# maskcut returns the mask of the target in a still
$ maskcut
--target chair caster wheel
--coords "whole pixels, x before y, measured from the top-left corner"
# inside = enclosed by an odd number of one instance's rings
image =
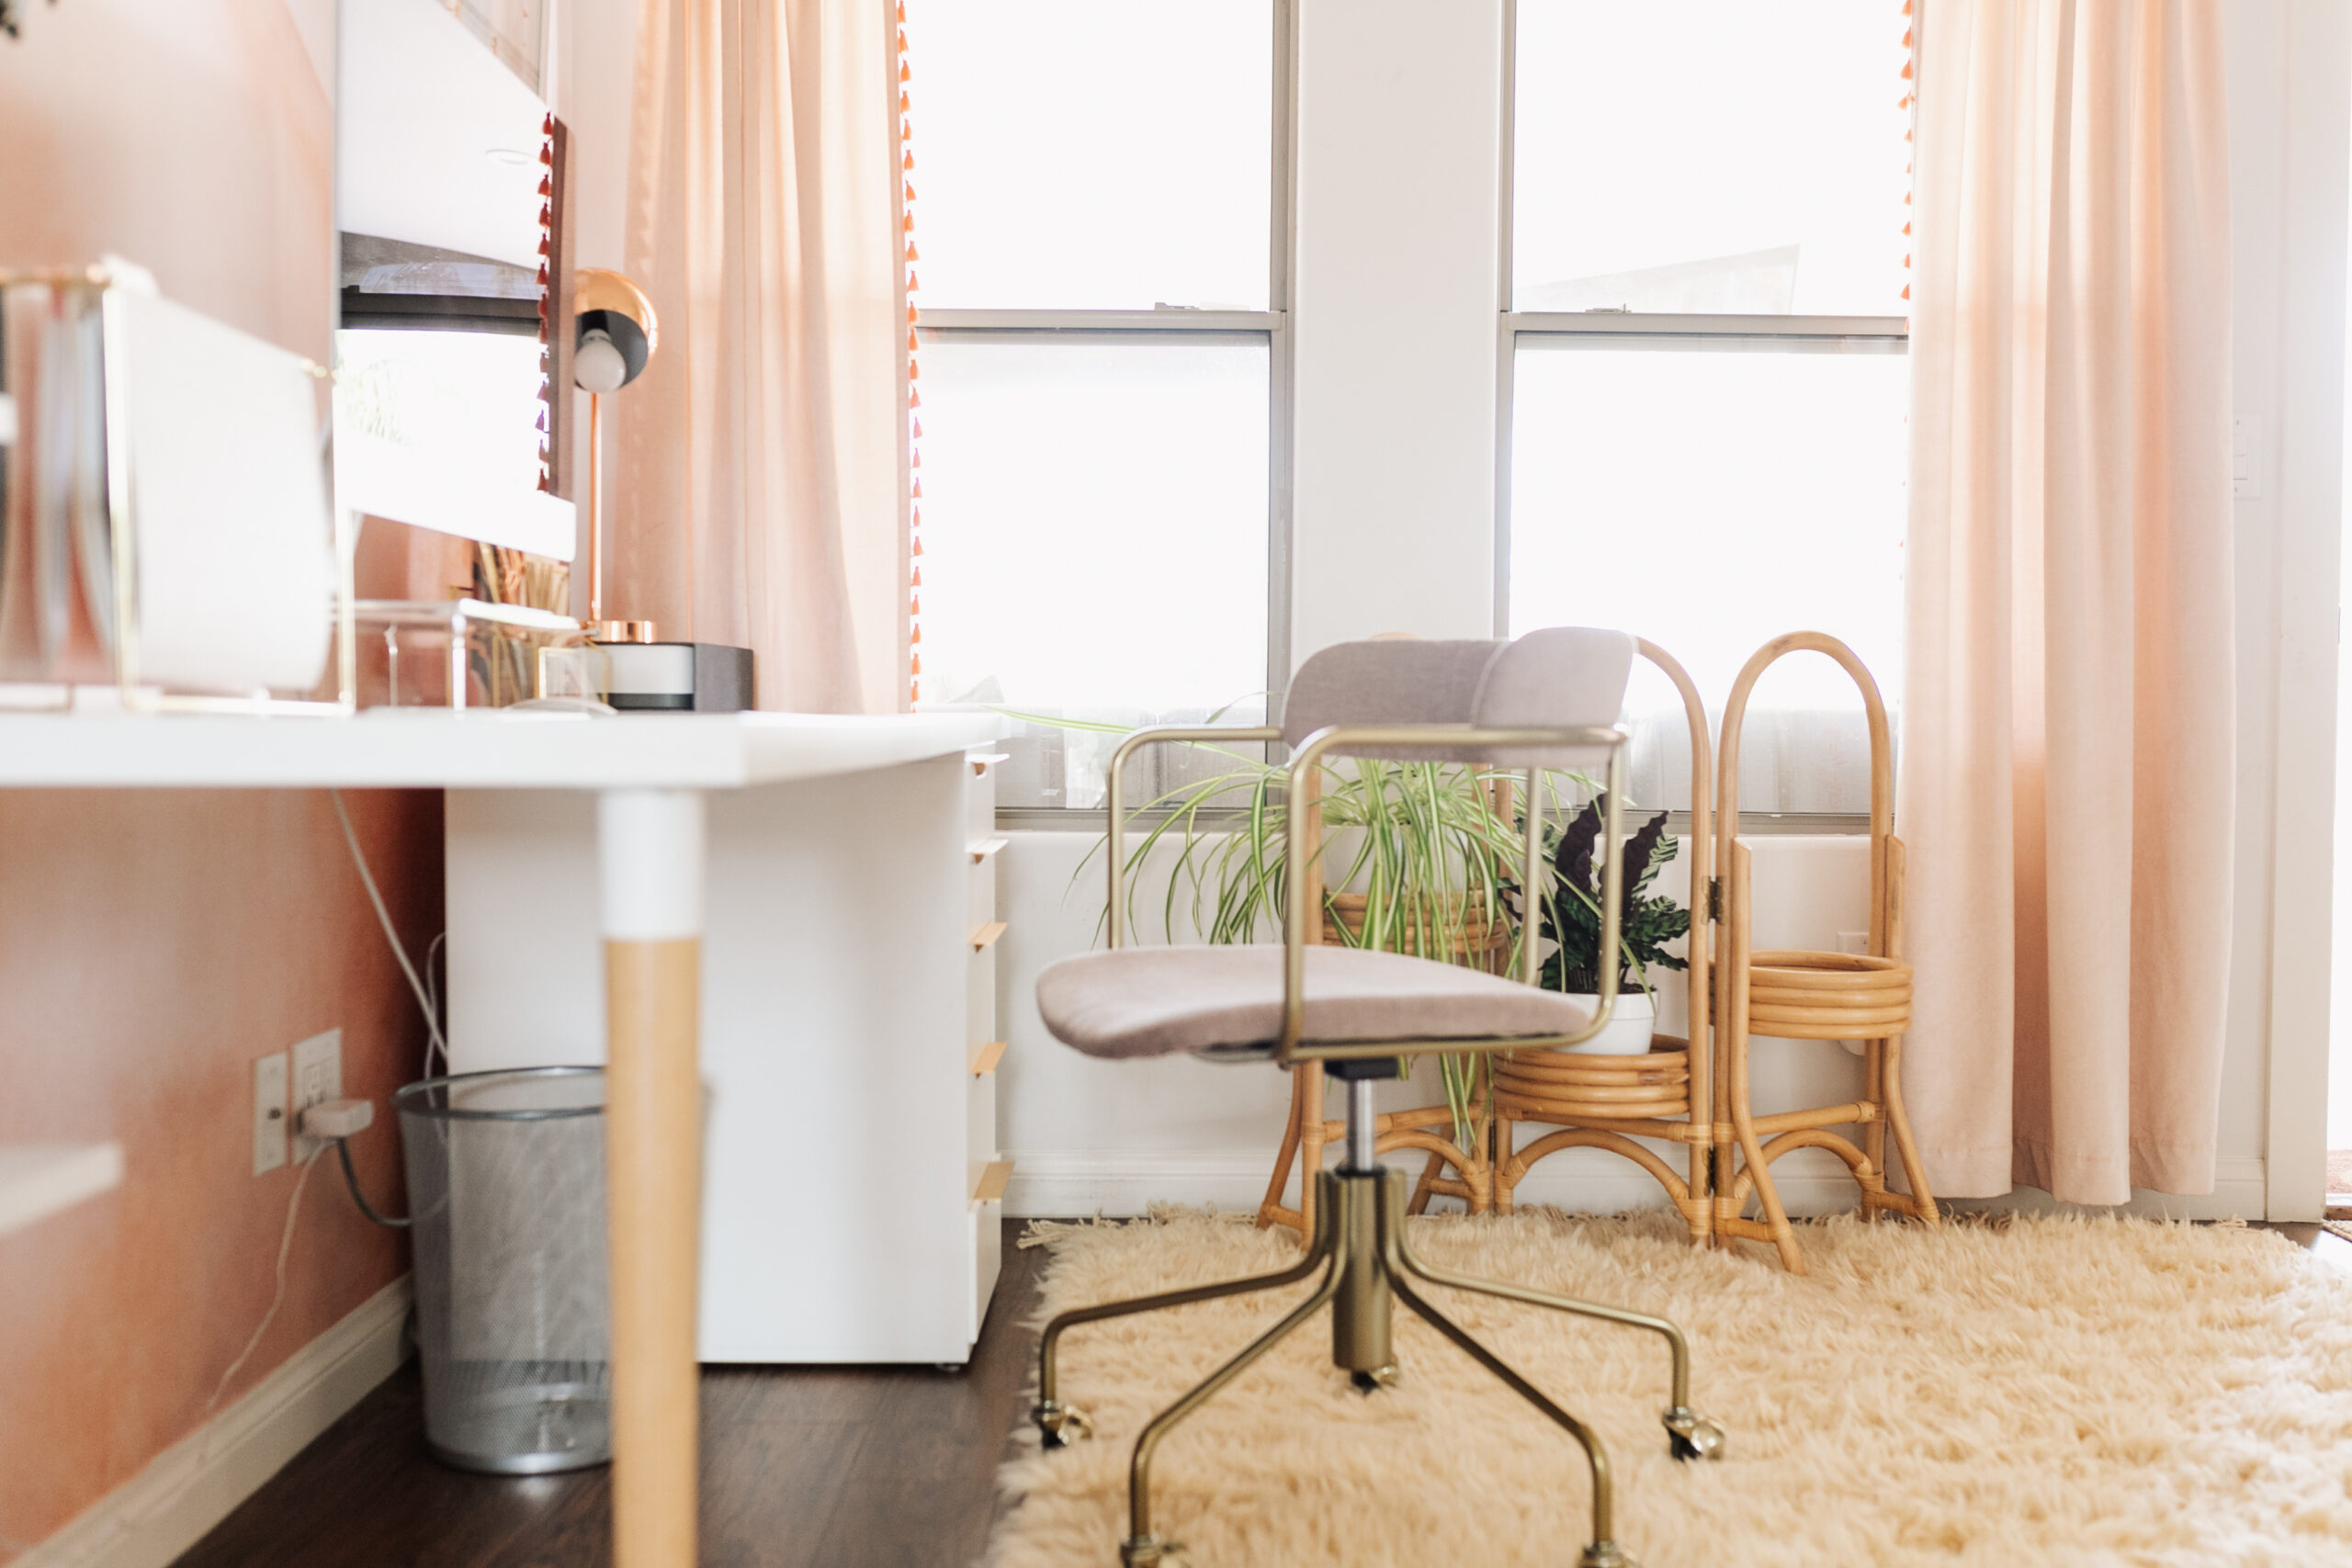
[[[1637,1562],[1612,1540],[1603,1540],[1588,1544],[1579,1558],[1578,1568],[1638,1568]]]
[[[1049,1450],[1065,1448],[1079,1438],[1090,1438],[1094,1434],[1091,1416],[1081,1408],[1054,1401],[1046,1401],[1039,1404],[1033,1411],[1033,1418],[1038,1427],[1044,1447]]]
[[[1351,1373],[1351,1384],[1358,1393],[1367,1395],[1394,1385],[1399,1374],[1397,1364],[1392,1362],[1372,1371],[1355,1371]]]
[[[1155,1536],[1127,1538],[1121,1542],[1120,1552],[1122,1568],[1184,1568],[1183,1550],[1180,1542]]]
[[[1679,1406],[1664,1414],[1663,1422],[1669,1434],[1669,1450],[1671,1457],[1685,1461],[1698,1459],[1721,1460],[1724,1456],[1725,1435],[1720,1425],[1685,1407]]]

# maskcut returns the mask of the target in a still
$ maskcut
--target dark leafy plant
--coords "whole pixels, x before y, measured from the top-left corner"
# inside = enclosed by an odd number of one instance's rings
[[[1600,972],[1601,876],[1594,863],[1607,796],[1591,800],[1565,829],[1546,829],[1546,840],[1554,874],[1553,896],[1544,901],[1541,935],[1556,944],[1544,961],[1541,982],[1547,988],[1583,993],[1598,992]],[[1660,869],[1679,854],[1678,841],[1665,833],[1666,812],[1659,812],[1624,844],[1624,880],[1621,908],[1621,938],[1617,962],[1620,987],[1649,988],[1647,970],[1654,965],[1675,971],[1688,967],[1685,959],[1668,953],[1665,945],[1689,934],[1690,913],[1668,897],[1649,892]]]

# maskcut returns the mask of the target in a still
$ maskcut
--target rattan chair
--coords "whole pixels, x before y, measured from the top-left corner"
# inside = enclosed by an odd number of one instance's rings
[[[1566,1430],[1580,1446],[1591,1476],[1591,1528],[1582,1568],[1610,1568],[1628,1561],[1612,1538],[1611,1472],[1600,1437],[1425,1301],[1419,1287],[1429,1282],[1616,1322],[1662,1336],[1671,1348],[1671,1402],[1663,1417],[1671,1451],[1685,1458],[1721,1454],[1722,1431],[1690,1407],[1688,1343],[1670,1321],[1435,1269],[1413,1254],[1403,1225],[1405,1177],[1381,1168],[1374,1151],[1374,1082],[1396,1076],[1400,1057],[1443,1052],[1492,1052],[1575,1044],[1599,1032],[1615,1003],[1614,970],[1605,970],[1598,1007],[1535,987],[1535,944],[1522,943],[1520,981],[1406,954],[1310,944],[1306,841],[1287,837],[1282,945],[1125,948],[1119,839],[1125,817],[1115,769],[1109,803],[1109,950],[1064,959],[1040,973],[1036,998],[1046,1025],[1068,1045],[1102,1058],[1182,1055],[1291,1066],[1315,1060],[1349,1085],[1343,1162],[1317,1175],[1319,1202],[1306,1255],[1283,1271],[1062,1313],[1041,1334],[1037,1425],[1048,1448],[1091,1433],[1084,1411],[1060,1397],[1055,1359],[1063,1335],[1086,1323],[1322,1279],[1307,1298],[1150,1421],[1137,1438],[1129,1465],[1129,1529],[1120,1551],[1125,1568],[1168,1563],[1178,1547],[1152,1529],[1149,1477],[1154,1450],[1168,1432],[1274,1345],[1329,1306],[1334,1362],[1367,1394],[1398,1376],[1392,1338],[1393,1303],[1400,1301]],[[1294,748],[1288,768],[1293,800],[1325,757],[1388,756],[1525,768],[1526,800],[1537,801],[1538,769],[1609,763],[1611,842],[1620,829],[1624,735],[1614,724],[1635,645],[1621,633],[1554,627],[1506,644],[1392,641],[1344,644],[1314,656],[1295,677],[1280,739]],[[1618,941],[1622,870],[1613,857],[1605,867],[1604,944]],[[1542,861],[1542,815],[1528,811],[1524,870],[1532,885]]]
[[[1892,830],[1894,764],[1883,702],[1867,669],[1843,642],[1821,633],[1798,632],[1775,638],[1753,655],[1736,680],[1723,717],[1720,747],[1719,827],[1725,929],[1717,966],[1718,1176],[1713,1227],[1718,1236],[1769,1241],[1791,1273],[1805,1272],[1802,1253],[1770,1175],[1771,1162],[1800,1147],[1826,1148],[1843,1160],[1860,1187],[1862,1213],[1901,1213],[1935,1227],[1939,1216],[1908,1127],[1900,1089],[1900,1043],[1910,1019],[1911,967],[1902,957],[1905,850]],[[1809,951],[1752,951],[1752,856],[1739,836],[1738,779],[1742,725],[1751,690],[1769,665],[1798,650],[1820,652],[1838,661],[1860,689],[1869,728],[1871,775],[1869,932],[1867,954]],[[1859,1101],[1756,1116],[1749,1107],[1748,1041],[1752,1032],[1781,1038],[1863,1042],[1866,1082]],[[1886,1190],[1885,1145],[1891,1129],[1909,1193]],[[1855,1124],[1863,1128],[1860,1146],[1829,1128]],[[1748,1220],[1742,1212],[1752,1188],[1764,1218]]]
[[[1712,1241],[1714,1101],[1710,1018],[1713,926],[1707,917],[1706,896],[1712,875],[1711,759],[1706,715],[1694,685],[1677,660],[1644,639],[1637,650],[1670,677],[1685,706],[1692,761],[1689,879],[1692,919],[1688,945],[1688,1038],[1657,1035],[1647,1055],[1609,1055],[1530,1050],[1498,1059],[1494,1066],[1494,1202],[1498,1213],[1512,1213],[1514,1189],[1537,1162],[1570,1147],[1599,1147],[1629,1158],[1657,1179],[1689,1226],[1691,1242],[1704,1246]],[[1689,1172],[1683,1177],[1634,1137],[1663,1139],[1686,1145]],[[1522,1122],[1560,1127],[1515,1151],[1516,1126]]]

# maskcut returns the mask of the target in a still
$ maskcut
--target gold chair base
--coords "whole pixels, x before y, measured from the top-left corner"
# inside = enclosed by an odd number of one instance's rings
[[[1400,1172],[1344,1170],[1318,1172],[1315,1229],[1301,1261],[1282,1271],[1076,1310],[1053,1318],[1040,1337],[1039,1401],[1033,1415],[1049,1449],[1091,1433],[1085,1413],[1057,1397],[1056,1355],[1061,1334],[1080,1324],[1283,1287],[1323,1271],[1316,1289],[1283,1318],[1152,1419],[1136,1441],[1130,1464],[1130,1530],[1120,1550],[1125,1568],[1158,1568],[1175,1560],[1179,1546],[1155,1534],[1150,1526],[1149,1471],[1161,1438],[1248,1367],[1327,1306],[1333,1308],[1333,1361],[1366,1394],[1386,1385],[1397,1375],[1392,1336],[1394,1303],[1399,1301],[1568,1433],[1582,1449],[1592,1481],[1592,1523],[1579,1568],[1631,1568],[1632,1561],[1613,1540],[1611,1470],[1599,1436],[1417,1293],[1415,1283],[1435,1284],[1645,1329],[1667,1339],[1671,1351],[1671,1404],[1663,1416],[1671,1454],[1679,1460],[1722,1458],[1723,1429],[1690,1408],[1688,1344],[1678,1327],[1666,1319],[1453,1273],[1427,1265],[1409,1249],[1400,1223],[1408,1206],[1405,1177]]]

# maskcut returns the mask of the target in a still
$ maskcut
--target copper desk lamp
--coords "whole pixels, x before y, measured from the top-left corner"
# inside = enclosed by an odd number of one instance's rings
[[[602,535],[601,397],[625,387],[642,372],[658,345],[658,321],[650,300],[636,283],[616,271],[586,267],[575,277],[575,384],[591,394],[588,453],[590,473],[588,489],[589,632],[596,642],[655,642],[655,626],[650,622],[605,618]]]

